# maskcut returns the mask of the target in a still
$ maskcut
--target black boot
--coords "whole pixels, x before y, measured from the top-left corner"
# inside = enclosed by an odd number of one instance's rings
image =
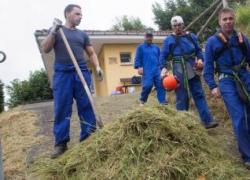
[[[51,159],[57,158],[58,157],[64,153],[68,148],[67,149],[67,144],[63,144],[61,145],[55,146],[53,154],[51,155]]]
[[[250,170],[250,162],[246,161],[248,162],[244,162],[245,167],[249,170]]]
[[[214,121],[210,122],[209,124],[205,124],[204,127],[207,129],[209,129],[217,127],[219,124],[218,122]]]

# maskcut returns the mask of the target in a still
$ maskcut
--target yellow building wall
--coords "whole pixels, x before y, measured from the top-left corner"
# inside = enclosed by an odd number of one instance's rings
[[[105,65],[104,58],[104,51],[102,50],[100,54],[99,52],[98,58],[100,66],[102,69],[104,73],[104,77],[103,81],[98,81],[98,79],[97,79],[95,70],[92,65],[92,69],[91,67],[93,73],[92,74],[93,81],[94,87],[95,92],[94,92],[96,96],[106,96],[108,95],[107,84],[108,84],[107,82],[107,78],[106,73],[107,75],[107,69]]]
[[[134,66],[134,61],[136,48],[139,44],[120,44],[122,45],[116,44],[108,44],[103,46],[103,51],[105,52],[104,57],[105,65],[106,69],[107,83],[107,95],[109,95],[115,90],[117,86],[121,86],[123,84],[120,82],[120,78],[130,78],[135,75],[138,75],[136,70],[134,69],[133,64]],[[132,63],[130,64],[122,64],[120,60],[120,53],[122,52],[127,52],[131,53]]]
[[[136,48],[139,44],[104,44],[101,51],[98,56],[98,57],[100,64],[100,65],[104,72],[104,80],[101,82],[97,81],[94,69],[93,71],[93,75],[95,91],[96,96],[107,96],[111,95],[112,91],[115,91],[116,87],[123,85],[120,81],[121,78],[130,78],[135,75],[138,76],[137,72],[138,71],[134,69],[134,63]],[[120,52],[131,53],[132,63],[130,64],[125,64],[121,63],[120,56]],[[142,87],[139,86],[135,87],[135,91],[140,91]],[[158,44],[159,46],[162,44]]]

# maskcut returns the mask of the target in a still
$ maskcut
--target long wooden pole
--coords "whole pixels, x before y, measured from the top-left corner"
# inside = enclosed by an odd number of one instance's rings
[[[97,125],[101,128],[103,127],[103,123],[100,118],[101,117],[97,116],[97,112],[95,106],[94,107],[94,102],[90,91],[88,86],[84,78],[79,66],[75,57],[70,46],[66,37],[61,27],[59,30],[60,33],[67,50],[72,61],[79,77],[82,84],[86,92],[92,107],[97,123]]]
[[[220,3],[219,4],[215,10],[207,20],[206,23],[205,23],[197,34],[197,37],[201,36],[200,35],[204,30],[213,17],[214,17],[221,7],[222,6],[222,2]]]
[[[217,0],[211,4],[210,7],[209,7],[198,16],[187,26],[186,26],[184,30],[186,31],[187,30],[193,25],[201,18],[206,15],[209,11],[215,7],[216,7],[217,4],[221,2],[221,0]]]

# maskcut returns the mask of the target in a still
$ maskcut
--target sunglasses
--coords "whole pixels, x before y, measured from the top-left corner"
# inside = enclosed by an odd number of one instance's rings
[[[181,24],[174,24],[173,27],[181,27],[183,25]]]

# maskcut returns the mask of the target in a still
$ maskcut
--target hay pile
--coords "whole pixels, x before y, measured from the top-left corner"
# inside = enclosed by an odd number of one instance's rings
[[[28,171],[26,159],[27,158],[27,154],[33,144],[38,144],[44,138],[41,136],[37,136],[38,130],[37,126],[35,124],[38,118],[35,114],[24,110],[20,108],[16,108],[9,111],[0,114],[0,135],[2,144],[3,152],[3,157],[4,175],[6,179],[14,179],[16,180],[27,179],[28,177],[27,173]]]
[[[43,159],[36,163],[33,169],[34,178],[39,179],[110,179],[206,179],[237,179],[247,174],[246,170],[242,166],[234,164],[218,147],[215,141],[208,136],[204,128],[199,124],[199,120],[192,113],[184,112],[178,112],[168,107],[159,106],[152,108],[147,107],[138,109],[128,114],[122,118],[108,125],[102,130],[96,133],[84,142],[75,146],[59,158],[55,160]]]

